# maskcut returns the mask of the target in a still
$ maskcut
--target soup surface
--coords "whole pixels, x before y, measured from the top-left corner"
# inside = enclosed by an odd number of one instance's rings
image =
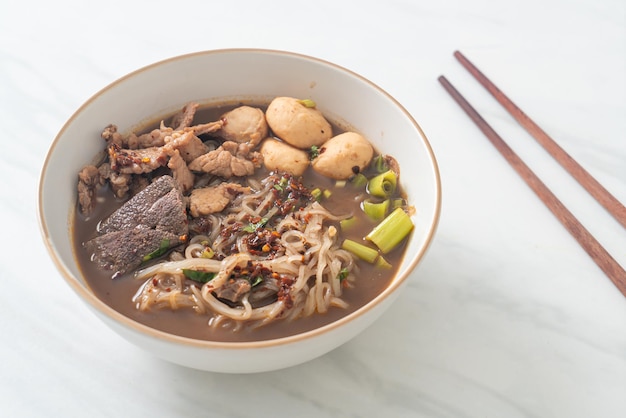
[[[388,201],[410,213],[399,183],[388,197],[371,197],[366,184],[357,184],[356,177],[372,178],[389,169],[389,165],[377,166],[372,162],[349,179],[337,180],[321,175],[309,166],[302,175],[271,171],[261,164],[249,176],[235,176],[226,180],[218,175],[194,172],[193,189],[218,186],[226,182],[246,188],[216,213],[190,215],[192,190],[181,191],[189,230],[179,243],[150,254],[144,254],[140,265],[120,273],[94,260],[93,247],[87,244],[102,235],[108,219],[137,193],[130,188],[124,197],[111,184],[112,180],[92,189],[94,203],[88,212],[78,205],[73,230],[76,257],[86,281],[97,297],[117,311],[138,322],[169,333],[196,339],[230,342],[274,339],[301,333],[332,322],[365,305],[389,285],[403,256],[404,239],[391,251],[383,253],[364,239],[392,209],[386,209],[382,217],[363,210],[364,204]],[[305,227],[311,216],[300,215],[300,211],[315,213],[319,206],[332,216],[323,215],[320,227],[330,242],[328,252],[335,251],[341,255],[339,278],[333,277],[339,284],[339,292],[334,295],[329,284],[317,293],[329,303],[313,302],[313,308],[304,307],[295,313],[292,306],[300,303],[295,290],[297,273],[290,274],[288,266],[284,270],[267,268],[273,260],[287,257],[285,247],[271,237],[285,238],[291,227],[282,226],[285,218],[291,215]],[[299,191],[294,208],[267,218],[247,215],[242,222],[215,219],[236,210],[232,207],[264,187],[272,192],[270,199],[275,206],[284,199],[286,184]],[[232,258],[241,256],[241,245],[250,250],[243,261],[237,261],[234,270],[228,270],[228,283],[243,282],[249,294],[262,287],[267,295],[249,303],[246,296],[227,296],[218,289],[206,289],[209,283],[218,281],[221,273],[213,268],[219,263]],[[150,269],[170,261],[182,262],[186,245],[199,236],[204,249],[197,257],[206,258],[212,267],[193,267],[174,279],[159,269],[150,274]],[[204,124],[220,120],[224,114],[242,105],[238,104],[198,108],[187,125]],[[358,242],[377,251],[376,260],[365,261],[350,251],[342,249],[344,240]],[[225,140],[217,130],[196,136],[208,147],[220,147]],[[150,181],[173,172],[166,164],[149,173],[131,173],[129,178],[147,177]],[[310,295],[315,291],[316,273],[307,273],[304,288]],[[247,307],[253,316],[244,321],[232,320]],[[301,251],[303,264],[307,263],[312,244],[306,243]],[[255,319],[254,311],[276,306],[270,313]],[[166,117],[162,126],[175,125],[179,115]],[[231,236],[239,236],[237,243],[219,246],[218,241],[227,241]],[[215,302],[224,305],[223,312],[212,311]],[[159,130],[158,124],[146,128],[143,132]],[[344,132],[336,125],[332,125],[334,135]],[[149,294],[159,292],[159,302]],[[324,146],[311,148],[317,154]],[[211,303],[203,302],[202,291]],[[328,268],[321,264],[317,274]],[[112,157],[109,149],[109,158],[104,161],[105,167]],[[255,105],[265,111],[268,105]],[[268,137],[276,136],[270,128]],[[255,269],[257,276],[247,273]],[[253,246],[260,240],[258,248]]]

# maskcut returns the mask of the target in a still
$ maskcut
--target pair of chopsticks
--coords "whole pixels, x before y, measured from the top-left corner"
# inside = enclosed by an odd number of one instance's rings
[[[591,234],[505,142],[443,75],[437,79],[452,97],[461,107],[509,163],[577,241],[599,267],[605,273],[625,297],[626,295],[626,272]],[[626,208],[553,140],[460,52],[455,50],[454,56],[529,133],[621,224],[626,229]]]

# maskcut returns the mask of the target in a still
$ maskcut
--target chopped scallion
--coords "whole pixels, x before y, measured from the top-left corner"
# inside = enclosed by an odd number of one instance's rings
[[[396,198],[391,200],[391,209],[393,209],[400,208],[405,206],[405,202],[404,199],[400,198]]]
[[[374,158],[372,162],[373,166],[378,173],[382,173],[390,169],[385,159],[382,155],[379,155]]]
[[[370,179],[368,183],[368,191],[371,195],[383,198],[388,198],[395,192],[397,184],[397,176],[393,171],[389,170]]]
[[[376,263],[376,267],[378,267],[388,269],[392,268],[392,266],[384,257],[380,256],[377,260]]]
[[[352,177],[350,181],[352,185],[358,188],[361,188],[366,186],[368,182],[368,180],[366,176],[361,173],[359,173]]]
[[[379,224],[366,236],[366,239],[372,242],[385,254],[392,250],[406,237],[413,228],[413,223],[408,214],[401,208],[396,208]]]
[[[319,202],[322,196],[322,192],[321,189],[317,188],[311,190],[311,195],[314,199],[315,200]]]
[[[374,262],[379,255],[377,250],[349,239],[346,239],[342,244],[342,248],[352,253],[356,256],[370,263],[374,263]]]
[[[280,181],[272,187],[278,191],[281,192],[285,191],[288,185],[288,179],[284,177],[281,177]]]
[[[340,224],[341,229],[344,231],[348,230],[356,225],[357,219],[357,218],[352,216],[352,217],[344,219],[339,222]]]
[[[390,201],[387,199],[381,202],[374,202],[370,200],[365,200],[363,203],[363,210],[368,217],[375,222],[379,222],[383,220],[387,214],[389,207]]]
[[[215,254],[212,248],[208,246],[207,245],[200,255],[201,258],[210,259],[212,259],[213,258]]]
[[[301,99],[303,100],[298,100],[298,104],[299,103],[308,108],[315,108],[316,106],[316,104],[313,100],[309,99]]]

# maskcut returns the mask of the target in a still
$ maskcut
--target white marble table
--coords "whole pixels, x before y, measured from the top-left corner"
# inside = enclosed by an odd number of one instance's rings
[[[626,234],[453,59],[452,52],[459,48],[622,202],[626,202],[626,4],[621,0],[439,1],[293,1],[151,2],[13,1],[0,2],[0,117],[2,128],[0,220],[3,239],[0,272],[3,288],[0,294],[0,415],[8,417],[74,416],[351,417],[621,417],[626,415],[626,300],[500,156],[436,81],[444,73],[610,252],[626,267]],[[444,195],[441,222],[435,242],[401,298],[378,322],[351,342],[312,362],[281,371],[252,375],[219,375],[190,370],[159,361],[127,343],[99,322],[57,274],[42,244],[35,214],[39,171],[50,143],[67,118],[95,92],[122,75],[155,61],[188,52],[231,47],[253,47],[289,50],[327,59],[360,73],[391,93],[415,116],[430,139],[440,165]]]

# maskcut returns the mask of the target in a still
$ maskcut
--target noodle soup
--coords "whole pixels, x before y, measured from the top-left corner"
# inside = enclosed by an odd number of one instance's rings
[[[278,128],[260,126],[268,115],[270,105],[230,105],[199,108],[192,104],[159,124],[144,130],[142,135],[120,135],[112,124],[104,129],[107,155],[99,165],[86,168],[79,175],[79,206],[73,230],[76,258],[89,286],[102,301],[135,321],[172,334],[201,340],[238,342],[275,339],[304,332],[328,324],[362,307],[388,286],[403,258],[404,240],[412,225],[396,231],[393,223],[384,223],[395,214],[410,214],[412,210],[403,197],[398,166],[392,157],[381,155],[374,149],[366,163],[351,163],[349,176],[338,179],[319,172],[314,165],[333,150],[327,137],[318,145],[291,145],[277,135]],[[264,150],[264,143],[276,138],[282,146],[292,147],[278,161],[279,169],[269,162],[276,156]],[[253,122],[244,124],[228,115],[244,106]],[[333,139],[346,132],[335,124],[329,124]],[[302,153],[306,154],[305,168],[299,173]],[[314,109],[315,105],[301,100],[303,108]],[[235,134],[228,133],[228,127],[238,126]],[[375,231],[388,235],[378,240]]]

